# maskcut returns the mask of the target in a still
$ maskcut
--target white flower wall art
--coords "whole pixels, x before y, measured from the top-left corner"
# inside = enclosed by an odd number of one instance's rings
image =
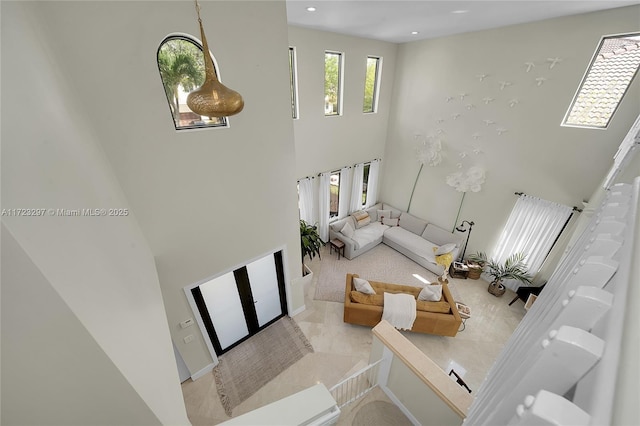
[[[429,138],[424,140],[420,146],[416,150],[418,162],[424,165],[432,166],[436,166],[442,162],[442,145],[440,139]]]
[[[485,181],[485,170],[477,166],[472,166],[466,171],[460,171],[449,174],[446,179],[446,183],[450,186],[454,188],[459,192],[462,192],[462,196],[455,221],[454,222],[454,227],[453,232],[458,221],[466,193],[469,191],[474,192],[480,192],[482,185]]]
[[[450,186],[456,189],[456,191],[465,193],[469,191],[474,192],[480,192],[482,185],[485,181],[485,170],[477,166],[471,166],[466,172],[460,171],[449,174],[446,179],[446,183]]]
[[[443,158],[442,153],[442,142],[438,139],[432,136],[425,137],[417,133],[414,137],[416,141],[422,141],[416,149],[417,160],[421,164],[417,174],[410,197],[407,209],[409,213],[414,192],[422,170],[425,165],[433,167],[437,166],[441,163]],[[436,133],[444,133],[444,131]]]

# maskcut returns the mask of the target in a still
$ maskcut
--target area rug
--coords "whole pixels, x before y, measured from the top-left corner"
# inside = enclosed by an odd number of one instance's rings
[[[356,273],[362,278],[377,281],[422,287],[426,284],[413,275],[417,275],[434,284],[437,280],[436,275],[385,244],[380,244],[369,251],[351,260],[341,257],[338,261],[337,256],[323,256],[320,262],[320,268],[316,283],[315,300],[320,300],[338,302],[344,302],[346,273]]]
[[[219,363],[213,370],[218,394],[227,415],[232,416],[233,409],[282,372],[309,353],[313,353],[313,348],[294,320],[286,316],[219,357]]]

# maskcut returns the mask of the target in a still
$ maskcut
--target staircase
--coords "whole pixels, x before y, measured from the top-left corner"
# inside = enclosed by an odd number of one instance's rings
[[[357,371],[333,387],[329,390],[340,409],[360,399],[368,393],[378,385],[378,380],[379,366],[383,360],[381,359]]]

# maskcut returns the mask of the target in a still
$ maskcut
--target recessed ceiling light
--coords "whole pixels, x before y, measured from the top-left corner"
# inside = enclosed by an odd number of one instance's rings
[[[468,11],[470,10],[466,10],[460,9],[462,10],[455,10],[450,13],[457,14],[462,14],[470,12]]]
[[[309,7],[308,7],[305,9],[309,12],[315,12],[316,10],[316,8],[311,6]]]
[[[411,35],[416,35],[420,33],[417,31],[413,31],[412,30]]]

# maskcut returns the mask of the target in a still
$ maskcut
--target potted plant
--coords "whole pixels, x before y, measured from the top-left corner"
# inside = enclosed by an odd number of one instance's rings
[[[308,255],[311,261],[317,254],[320,259],[320,248],[325,245],[325,242],[321,239],[316,225],[309,225],[305,220],[300,220],[301,255],[302,257],[303,277],[311,272],[309,268],[304,265],[304,258]]]
[[[469,257],[470,261],[475,262],[484,266],[488,274],[493,277],[493,281],[489,285],[488,292],[498,297],[504,294],[506,290],[502,282],[505,279],[514,279],[527,284],[531,283],[532,277],[529,273],[525,260],[526,255],[523,253],[515,253],[505,260],[504,265],[493,259],[488,259],[484,252],[477,252]]]

